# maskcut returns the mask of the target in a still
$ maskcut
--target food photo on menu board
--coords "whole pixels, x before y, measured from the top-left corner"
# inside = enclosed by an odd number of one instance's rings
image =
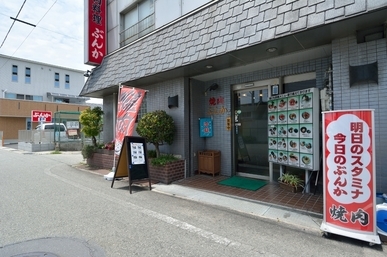
[[[289,159],[288,164],[291,165],[295,166],[299,166],[299,153],[297,152],[289,152],[288,157],[289,155]]]
[[[300,138],[311,138],[313,137],[312,128],[313,125],[311,124],[300,124]]]
[[[287,109],[287,99],[285,98],[281,99],[278,101],[278,111],[284,110],[285,112]]]
[[[299,123],[299,110],[291,110],[293,111],[289,111],[288,114],[288,123]]]
[[[313,153],[313,140],[311,139],[300,139],[300,152],[305,153]]]
[[[268,112],[272,112],[277,111],[277,100],[271,100],[273,101],[269,101],[268,104]]]
[[[287,136],[287,125],[278,125],[278,136],[285,137]]]
[[[268,136],[271,137],[277,136],[277,126],[275,125],[270,125],[268,128]]]
[[[269,150],[269,160],[273,162],[277,162],[277,150]]]
[[[285,151],[278,151],[278,156],[277,158],[279,163],[286,164],[288,163],[288,159],[287,152]]]
[[[279,137],[277,143],[277,149],[280,150],[284,150],[286,151],[288,149],[287,138],[281,137],[283,138]]]
[[[269,138],[269,148],[272,149],[277,149],[277,144],[278,142],[276,137],[274,138]]]
[[[299,96],[292,96],[288,98],[288,110],[298,109],[299,107]]]
[[[312,99],[313,95],[312,93],[311,93],[307,93],[309,94],[305,94],[301,95],[300,102],[300,108],[304,109],[305,108],[312,108],[313,106],[313,100],[312,102],[313,98]]]
[[[287,111],[280,111],[282,112],[278,112],[278,122],[276,123],[281,124],[286,124],[288,120],[287,117]]]
[[[299,136],[299,124],[292,124],[288,125],[288,137],[298,138]]]
[[[300,110],[300,115],[301,117],[300,122],[303,123],[312,123],[313,121],[313,109],[302,109],[304,110]]]
[[[278,121],[277,120],[278,114],[276,113],[272,113],[268,115],[268,120],[269,118],[268,123],[271,124],[277,124]]]
[[[301,153],[300,156],[301,161],[300,162],[300,167],[307,168],[312,168],[313,166],[313,159],[312,155],[308,154]]]
[[[289,152],[290,151],[300,152],[299,151],[299,139],[292,138],[288,138],[287,143]]]

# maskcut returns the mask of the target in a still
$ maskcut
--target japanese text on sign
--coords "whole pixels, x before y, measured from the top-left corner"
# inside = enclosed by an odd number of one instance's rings
[[[348,212],[344,205],[354,203],[364,203],[370,199],[371,195],[371,189],[368,185],[371,179],[371,172],[367,168],[371,161],[371,155],[367,150],[371,143],[369,136],[370,129],[366,123],[355,116],[348,114],[340,117],[337,121],[333,121],[327,128],[328,139],[327,144],[328,151],[331,153],[328,157],[327,163],[328,173],[328,192],[335,201],[342,204],[338,206],[332,205],[329,210],[331,217],[342,222],[354,222],[358,221],[363,225],[367,225],[369,213],[360,208],[355,211]],[[346,126],[339,126],[335,123],[346,124]]]

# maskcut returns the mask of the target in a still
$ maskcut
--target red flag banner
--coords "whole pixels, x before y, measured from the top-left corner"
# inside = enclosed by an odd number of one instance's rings
[[[119,93],[117,111],[116,131],[115,142],[115,154],[119,155],[121,150],[123,141],[125,136],[131,136],[133,132],[137,115],[139,110],[146,91],[142,89],[122,87]]]

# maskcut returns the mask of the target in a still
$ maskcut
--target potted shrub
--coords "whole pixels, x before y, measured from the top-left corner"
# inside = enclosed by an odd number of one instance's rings
[[[149,174],[152,180],[156,180],[166,184],[168,184],[174,181],[184,178],[185,168],[185,161],[177,158],[171,154],[160,154],[159,146],[165,144],[172,144],[175,133],[175,125],[172,117],[163,110],[157,110],[146,114],[139,120],[136,130],[139,136],[143,137],[149,143],[154,145],[155,150],[149,150],[147,154],[150,159],[149,168]]]
[[[278,178],[278,182],[279,182],[281,188],[283,188],[292,192],[297,192],[301,191],[304,187],[304,181],[301,179],[296,175],[295,175],[287,173],[284,174]]]
[[[174,123],[173,118],[169,115],[163,110],[155,110],[157,111],[150,112],[144,115],[140,120],[136,129],[137,133],[142,137],[149,143],[154,144],[156,153],[156,158],[160,157],[160,153],[159,146],[165,143],[171,145],[173,142],[175,131],[175,127]]]
[[[97,142],[96,138],[99,134],[102,129],[103,124],[102,122],[103,112],[101,108],[102,107],[94,107],[93,109],[89,108],[82,111],[79,117],[79,121],[82,126],[81,131],[82,132],[84,133],[86,137],[91,137],[92,141],[92,145],[96,148],[98,148]]]

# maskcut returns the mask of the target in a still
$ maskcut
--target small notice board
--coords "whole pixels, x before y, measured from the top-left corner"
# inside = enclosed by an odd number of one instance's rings
[[[131,194],[132,192],[131,186],[134,180],[139,180],[148,179],[149,183],[149,188],[151,191],[151,180],[149,175],[148,166],[146,143],[144,138],[140,137],[129,136],[125,136],[117,164],[115,173],[112,182],[111,187],[113,187],[115,179],[118,178],[129,177],[129,189]]]

